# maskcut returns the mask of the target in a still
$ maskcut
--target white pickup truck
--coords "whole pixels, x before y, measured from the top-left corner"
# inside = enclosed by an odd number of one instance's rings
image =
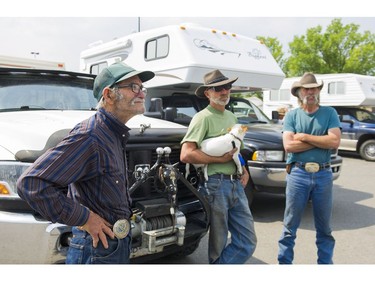
[[[64,262],[71,235],[71,227],[45,220],[17,195],[16,182],[21,173],[45,151],[56,144],[79,122],[94,114],[97,102],[93,96],[92,87],[95,75],[54,70],[0,68],[0,238],[0,264],[43,264]],[[130,181],[132,185],[133,211],[135,218],[132,224],[133,245],[130,259],[135,260],[155,259],[161,255],[177,254],[188,255],[198,247],[200,240],[207,232],[208,226],[207,212],[199,195],[191,184],[186,185],[180,180],[177,185],[176,219],[171,219],[170,203],[162,183],[155,177],[138,184],[140,178],[147,179],[147,170],[161,157],[157,148],[171,147],[171,151],[168,155],[170,163],[179,163],[180,147],[179,143],[186,132],[186,126],[175,123],[140,115],[131,119],[127,124],[131,129],[131,136],[127,146],[127,156]],[[162,231],[173,227],[174,232]],[[162,150],[163,156],[167,157],[167,150]],[[179,166],[183,172],[184,166],[181,162]]]

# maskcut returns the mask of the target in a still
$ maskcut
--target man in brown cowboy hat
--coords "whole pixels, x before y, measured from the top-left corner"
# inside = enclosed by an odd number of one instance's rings
[[[300,107],[291,111],[285,116],[283,128],[283,145],[288,154],[287,161],[287,171],[286,202],[282,233],[279,243],[279,249],[278,260],[280,264],[288,264],[293,263],[296,234],[307,202],[311,199],[313,208],[313,212],[316,231],[316,243],[318,250],[317,264],[332,264],[335,241],[331,233],[332,193],[332,171],[330,165],[331,150],[337,149],[339,145],[341,136],[339,119],[337,113],[332,107],[320,106],[319,101],[319,95],[324,83],[318,83],[313,73],[305,73],[301,79],[292,85],[291,92],[299,101]]]
[[[315,95],[314,94],[314,98],[319,99],[319,95],[324,83],[323,84],[323,80],[320,85],[317,81],[313,73],[307,72],[303,75],[303,76],[300,81],[297,81],[293,83],[291,90],[292,95],[300,99],[297,100],[300,102],[300,105],[303,104],[303,99],[302,101],[299,97],[299,91],[301,88],[306,89],[317,88],[319,91],[319,93]],[[319,100],[317,101],[319,104]]]
[[[253,217],[250,211],[244,189],[249,179],[248,171],[244,167],[242,175],[238,175],[236,166],[232,158],[235,151],[241,148],[235,148],[229,152],[219,157],[210,156],[201,151],[200,145],[204,139],[218,136],[224,133],[237,122],[236,116],[231,112],[225,109],[230,97],[230,90],[233,84],[238,78],[229,79],[218,70],[214,70],[204,75],[204,84],[197,88],[195,93],[199,97],[209,99],[209,105],[194,116],[189,126],[188,131],[181,143],[182,145],[180,158],[184,163],[203,164],[208,164],[208,181],[201,183],[211,207],[209,242],[209,263],[222,264],[238,264],[245,263],[252,255],[255,250],[257,241],[254,229]],[[231,234],[231,243],[227,244],[228,230]]]

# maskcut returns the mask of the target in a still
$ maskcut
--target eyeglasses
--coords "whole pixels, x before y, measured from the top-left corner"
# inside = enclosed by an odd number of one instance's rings
[[[131,89],[134,94],[138,94],[142,91],[145,94],[147,94],[147,90],[146,88],[135,83],[131,83],[127,85],[117,85],[114,87],[119,89],[124,88],[131,88]]]
[[[232,88],[232,84],[226,84],[224,85],[212,87],[210,88],[212,89],[216,92],[220,92],[224,89],[226,90],[230,90]]]

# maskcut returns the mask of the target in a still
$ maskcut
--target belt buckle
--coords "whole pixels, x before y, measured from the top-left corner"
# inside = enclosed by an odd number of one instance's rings
[[[305,170],[310,173],[315,173],[319,171],[320,167],[318,163],[312,162],[307,162],[305,165]]]
[[[129,233],[130,229],[130,225],[129,221],[125,219],[121,219],[121,220],[116,221],[113,227],[113,231],[115,235],[118,239],[122,239],[126,237]]]

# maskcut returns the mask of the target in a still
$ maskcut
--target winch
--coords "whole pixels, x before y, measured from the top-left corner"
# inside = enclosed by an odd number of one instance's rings
[[[177,207],[176,201],[177,187],[177,181],[180,175],[176,167],[178,163],[171,165],[169,158],[171,151],[170,147],[160,148],[156,148],[157,156],[156,163],[151,167],[145,164],[136,165],[134,174],[136,181],[129,189],[130,195],[140,186],[151,177],[156,177],[161,183],[160,191],[164,193],[164,197],[150,200],[138,201],[135,206],[131,220],[132,248],[131,257],[137,257],[153,253],[161,252],[165,246],[175,244],[182,246],[184,242],[184,238],[186,222],[186,217]],[[165,157],[165,164],[161,161],[163,154]]]

